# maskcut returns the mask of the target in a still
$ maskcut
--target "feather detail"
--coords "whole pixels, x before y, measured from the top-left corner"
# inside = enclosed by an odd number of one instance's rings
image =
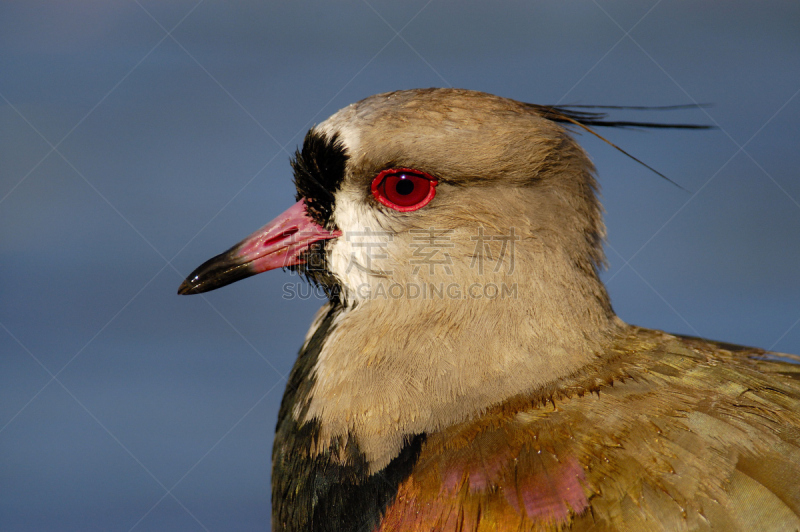
[[[631,327],[596,364],[538,394],[513,399],[475,420],[428,436],[412,474],[402,483],[378,530],[436,531],[573,530],[793,530],[800,527],[800,380],[800,367],[768,359],[762,351]]]

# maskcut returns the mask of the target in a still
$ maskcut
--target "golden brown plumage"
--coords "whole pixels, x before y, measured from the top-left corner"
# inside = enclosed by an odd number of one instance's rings
[[[558,530],[794,530],[800,526],[800,367],[776,360],[775,355],[758,350],[631,327],[598,360],[571,377],[528,396],[515,397],[478,418],[428,436],[412,474],[401,484],[396,501],[390,506],[380,530],[437,531]]]

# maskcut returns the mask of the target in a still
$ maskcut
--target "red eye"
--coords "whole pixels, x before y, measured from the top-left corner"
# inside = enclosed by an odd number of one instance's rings
[[[382,171],[372,181],[371,190],[374,197],[382,204],[400,212],[410,212],[421,208],[428,204],[434,197],[437,180],[424,172],[405,168],[396,168]]]

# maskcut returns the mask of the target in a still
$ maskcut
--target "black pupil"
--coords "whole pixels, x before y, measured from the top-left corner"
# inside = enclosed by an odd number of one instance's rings
[[[396,185],[396,192],[401,195],[407,195],[412,193],[414,189],[414,184],[412,180],[407,178],[405,179],[400,179]]]

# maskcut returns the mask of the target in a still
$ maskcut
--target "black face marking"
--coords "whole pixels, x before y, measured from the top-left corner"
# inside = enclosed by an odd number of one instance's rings
[[[395,497],[400,484],[411,472],[419,456],[425,437],[421,434],[412,438],[386,468],[369,476],[369,465],[352,437],[345,443],[333,441],[325,452],[312,457],[310,452],[319,437],[319,425],[315,420],[299,425],[293,418],[294,407],[300,403],[301,417],[305,414],[315,380],[313,370],[325,339],[332,330],[333,322],[341,307],[334,305],[300,354],[290,375],[279,413],[273,452],[272,479],[272,529],[277,532],[292,531],[353,532],[374,530]],[[345,456],[344,466],[338,456]]]
[[[337,229],[331,218],[334,207],[334,194],[340,188],[345,175],[345,169],[348,158],[345,147],[336,133],[330,138],[314,130],[310,130],[304,139],[302,151],[297,150],[291,163],[294,173],[294,179],[297,191],[296,200],[305,199],[307,213],[317,224],[329,230]],[[336,279],[330,272],[327,266],[327,241],[321,241],[311,245],[301,257],[306,263],[290,267],[290,270],[296,271],[305,276],[311,283],[324,289],[331,301],[339,301],[341,287]]]
[[[346,150],[336,133],[330,138],[314,130],[310,130],[304,139],[302,151],[296,151],[295,157],[291,162],[294,173],[294,179],[297,191],[296,200],[305,199],[309,216],[319,225],[329,230],[335,229],[331,220],[334,204],[334,194],[340,187],[345,175],[345,168],[348,157]]]

